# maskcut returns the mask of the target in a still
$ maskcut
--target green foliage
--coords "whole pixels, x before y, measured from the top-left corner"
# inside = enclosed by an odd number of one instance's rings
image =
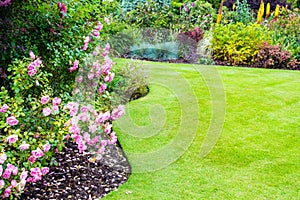
[[[6,105],[10,108],[5,112],[0,112],[0,153],[6,153],[8,158],[3,165],[4,169],[8,163],[12,164],[19,169],[19,173],[15,176],[7,180],[5,188],[0,190],[1,194],[10,184],[10,180],[14,179],[18,181],[22,168],[29,172],[31,168],[40,167],[47,167],[53,163],[54,149],[58,149],[61,150],[64,145],[63,141],[65,136],[68,132],[68,128],[64,127],[65,122],[69,119],[69,115],[63,110],[63,103],[58,103],[57,110],[54,110],[54,106],[51,105],[51,100],[53,100],[53,91],[48,83],[52,75],[43,70],[46,68],[42,65],[38,68],[38,73],[34,76],[28,76],[27,71],[27,67],[30,62],[30,59],[15,60],[9,67],[8,71],[12,74],[7,77],[9,81],[10,91],[2,85],[0,95],[0,106]],[[33,163],[28,160],[34,150],[43,148],[46,143],[50,144],[51,151],[43,150],[44,154],[42,157],[38,158]],[[12,126],[7,123],[7,118],[13,116],[18,120],[17,124]],[[11,144],[6,141],[7,137],[14,135],[18,137],[17,141]],[[66,93],[58,95],[65,102],[72,98]],[[49,96],[50,102],[43,104],[40,99],[44,96]],[[29,149],[25,150],[20,150],[20,144],[29,144]],[[43,109],[47,108],[51,110],[51,114],[47,116],[43,113]],[[22,191],[16,191],[17,188],[12,188],[12,194],[21,193]]]
[[[212,47],[213,45],[213,56],[214,60],[220,61],[225,63],[228,65],[242,65],[249,64],[253,62],[259,50],[259,48],[263,41],[269,42],[271,39],[270,34],[267,29],[267,28],[257,24],[252,24],[246,25],[242,23],[233,23],[226,25],[222,25],[216,26],[213,32]]]
[[[222,22],[232,22],[237,23],[235,22],[240,22],[244,24],[248,24],[255,21],[253,12],[252,12],[250,7],[247,2],[247,0],[237,0],[235,4],[235,9],[232,11],[229,10],[224,7],[224,13],[223,17]]]
[[[113,104],[125,104],[132,100],[145,96],[148,92],[148,86],[149,84],[147,75],[142,69],[139,65],[138,62],[129,62],[118,66],[117,64],[114,70],[116,74],[116,76],[112,83],[109,87],[108,90],[112,91],[112,100]]]
[[[69,74],[69,69],[75,60],[81,62],[86,55],[92,52],[95,46],[99,45],[100,40],[107,39],[108,34],[118,32],[124,25],[119,26],[114,20],[114,15],[118,14],[118,5],[117,1],[112,2],[106,1],[100,2],[95,0],[91,1],[72,0],[66,0],[61,3],[66,4],[66,13],[62,13],[57,4],[50,0],[44,1],[33,0],[31,1],[14,1],[11,9],[11,13],[18,13],[9,17],[5,26],[9,29],[4,34],[7,39],[7,44],[0,44],[7,49],[2,56],[1,64],[6,72],[7,66],[12,60],[27,55],[30,50],[39,54],[47,67],[46,70],[54,75],[50,79],[50,85],[57,94],[63,91],[70,92],[76,73]],[[101,38],[93,36],[91,32],[95,27],[99,21],[103,23],[103,17],[108,17],[115,26],[108,28],[104,27]],[[91,38],[92,42],[90,42],[87,50],[83,51],[84,39],[87,36]],[[1,29],[2,32],[8,29]]]
[[[168,28],[174,16],[173,16],[171,12],[169,12],[169,8],[170,8],[168,4],[163,5],[153,0],[149,0],[149,1],[143,4],[138,4],[135,9],[129,12],[128,11],[124,17],[124,21],[129,24],[134,25],[138,27],[144,27],[163,28]]]
[[[123,11],[126,13],[126,12],[130,12],[130,11],[138,9],[141,5],[143,5],[147,3],[150,3],[151,5],[151,0],[150,1],[146,0],[122,0],[122,3],[121,3]],[[154,2],[159,4],[161,7],[166,5],[169,6],[170,6],[171,3],[170,0],[154,0]]]
[[[273,20],[270,21],[268,25],[271,30],[273,31],[272,38],[274,44],[276,44],[280,45],[285,49],[291,52],[292,54],[292,58],[296,58],[299,62],[300,60],[300,39],[299,35],[300,19],[300,15],[299,10],[296,9],[293,11],[286,9],[284,9],[281,13],[277,19]]]
[[[172,28],[180,31],[184,30],[186,31],[192,28],[199,27],[200,27],[205,30],[206,30],[210,29],[211,25],[216,18],[216,14],[215,10],[210,3],[201,0],[197,0],[195,1],[190,1],[183,4],[180,4],[179,13],[179,18],[174,18],[174,21],[172,21]]]

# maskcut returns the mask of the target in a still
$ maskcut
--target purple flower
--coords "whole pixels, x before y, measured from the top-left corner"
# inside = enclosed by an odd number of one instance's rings
[[[195,4],[195,2],[192,3],[192,8],[194,8]]]
[[[105,84],[101,84],[98,90],[99,93],[103,93],[107,87],[108,86],[104,83]]]

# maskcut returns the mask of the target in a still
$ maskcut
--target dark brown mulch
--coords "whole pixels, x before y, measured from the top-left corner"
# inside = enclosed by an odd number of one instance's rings
[[[36,200],[65,199],[80,200],[101,198],[110,192],[117,189],[122,184],[127,181],[131,171],[130,165],[121,148],[118,144],[108,146],[102,159],[94,162],[88,160],[91,158],[91,154],[83,154],[78,152],[77,145],[71,142],[68,142],[62,152],[58,153],[56,157],[59,166],[52,166],[49,173],[43,177],[41,181],[34,183],[27,183],[24,193],[22,193],[21,198],[23,200]]]

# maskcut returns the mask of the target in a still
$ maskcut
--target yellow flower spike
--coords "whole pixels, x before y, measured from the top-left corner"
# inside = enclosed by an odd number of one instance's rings
[[[279,14],[279,11],[280,7],[277,3],[275,10],[274,17],[277,18]]]
[[[266,17],[269,17],[270,15],[270,3],[268,3],[266,9]]]
[[[233,12],[234,11],[236,7],[235,2],[232,7]]]
[[[218,14],[217,17],[217,24],[220,24],[222,16],[222,14]]]
[[[217,19],[217,24],[220,24],[222,16],[222,9],[224,1],[222,0],[222,3],[221,1],[220,5],[218,12]]]

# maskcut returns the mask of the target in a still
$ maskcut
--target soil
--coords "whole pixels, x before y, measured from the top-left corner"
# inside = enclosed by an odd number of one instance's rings
[[[21,200],[46,200],[59,199],[86,200],[97,199],[103,197],[110,192],[117,189],[122,184],[127,181],[131,173],[131,169],[127,159],[119,144],[112,145],[108,146],[103,156],[103,158],[98,161],[91,160],[92,155],[88,153],[83,154],[79,152],[75,143],[71,142],[67,142],[65,147],[62,152],[56,154],[56,160],[59,165],[50,167],[50,172],[44,176],[41,181],[34,183],[27,183],[24,191],[21,196]]]

